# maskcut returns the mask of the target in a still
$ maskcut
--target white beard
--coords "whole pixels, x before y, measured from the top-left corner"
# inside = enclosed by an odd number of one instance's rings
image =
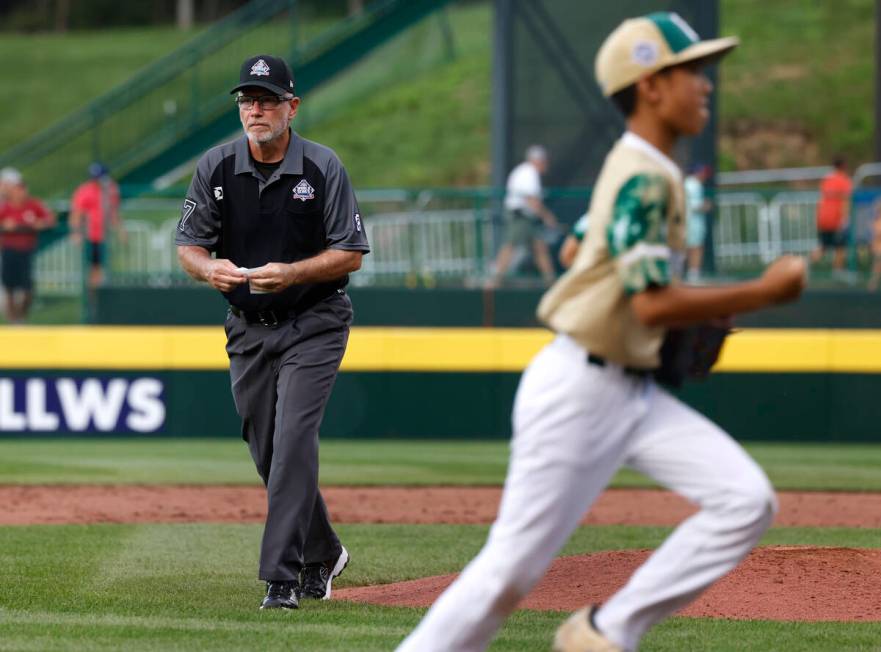
[[[259,134],[250,133],[245,127],[245,133],[250,141],[255,144],[264,144],[272,141],[278,138],[288,130],[288,125],[284,123],[270,130],[268,133],[264,131]]]

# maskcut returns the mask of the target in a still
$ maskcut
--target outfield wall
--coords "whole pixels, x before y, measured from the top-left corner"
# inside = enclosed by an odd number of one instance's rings
[[[240,429],[230,397],[222,327],[91,327],[0,328],[0,436],[92,435],[236,436]],[[326,437],[435,437],[504,438],[510,435],[510,409],[520,372],[552,335],[546,330],[525,328],[471,328],[355,327],[321,433]],[[881,330],[849,329],[746,329],[729,338],[716,373],[706,382],[690,385],[681,395],[741,440],[775,440],[878,441],[881,406]]]
[[[534,313],[543,289],[505,288],[487,291],[477,289],[445,288],[350,287],[348,291],[355,307],[355,325],[363,326],[472,327],[539,327]],[[213,325],[223,323],[227,305],[220,294],[202,287],[185,286],[172,288],[140,288],[108,287],[99,289],[95,323],[108,325]],[[869,293],[861,289],[811,289],[796,303],[738,317],[737,326],[748,328],[798,328],[868,329],[881,328],[881,293]]]

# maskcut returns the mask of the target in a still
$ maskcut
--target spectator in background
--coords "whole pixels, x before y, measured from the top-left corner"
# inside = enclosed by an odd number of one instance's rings
[[[820,186],[820,197],[817,209],[817,224],[819,244],[812,256],[812,262],[817,263],[823,258],[827,249],[834,249],[833,268],[838,273],[843,272],[845,260],[845,249],[846,231],[849,221],[852,186],[852,182],[847,172],[846,160],[839,156],[833,160],[834,170],[823,179]]]
[[[559,253],[559,261],[562,266],[567,269],[572,265],[581,243],[586,236],[589,222],[589,215],[586,211],[574,224],[570,232],[564,241]]]
[[[693,165],[690,173],[686,178],[684,182],[686,197],[686,208],[687,214],[686,223],[687,269],[686,281],[693,283],[699,280],[703,262],[704,247],[707,234],[707,219],[712,208],[712,202],[706,197],[705,186],[712,173],[712,169],[706,164]]]
[[[105,244],[108,227],[113,228],[122,242],[126,241],[126,233],[119,217],[120,196],[118,186],[110,176],[107,168],[101,162],[93,162],[89,168],[90,179],[78,187],[72,196],[69,228],[74,242],[80,244],[85,236],[88,248],[86,254],[90,264],[88,279],[88,288],[93,290],[104,282]]]
[[[0,170],[0,206],[6,201],[8,194],[8,186],[9,184],[7,180],[18,173],[14,168],[6,167]]]
[[[491,287],[497,286],[510,267],[516,247],[531,248],[537,266],[546,284],[553,282],[555,274],[547,243],[542,236],[543,228],[556,229],[558,224],[556,217],[543,203],[541,177],[548,170],[548,157],[546,149],[538,145],[532,145],[526,151],[525,161],[516,166],[508,176],[504,203],[507,225],[506,240],[498,254],[495,263],[495,272]]]
[[[868,285],[869,291],[876,291],[881,283],[881,201],[877,201],[874,207],[874,219],[872,229],[872,239],[871,243],[872,261],[871,275]]]
[[[13,168],[4,168],[0,173],[0,183],[3,198],[0,204],[0,257],[2,261],[2,284],[6,294],[5,307],[7,320],[14,324],[23,322],[28,314],[33,300],[32,279],[33,255],[37,247],[39,231],[52,227],[55,223],[55,216],[42,202],[30,196],[21,174]]]

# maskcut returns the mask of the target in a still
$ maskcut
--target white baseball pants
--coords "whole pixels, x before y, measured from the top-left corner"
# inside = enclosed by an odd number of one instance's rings
[[[700,506],[700,510],[682,523],[596,615],[597,625],[607,638],[627,650],[635,650],[641,637],[652,625],[691,602],[713,582],[734,568],[753,548],[772,521],[777,506],[773,489],[761,468],[721,429],[650,381],[627,373],[615,365],[599,366],[587,363],[586,352],[567,336],[560,335],[535,357],[521,379],[514,405],[512,453],[499,512],[484,548],[432,607],[417,628],[399,647],[398,652],[477,652],[485,649],[505,618],[538,581],[597,497],[622,465],[630,466]]]

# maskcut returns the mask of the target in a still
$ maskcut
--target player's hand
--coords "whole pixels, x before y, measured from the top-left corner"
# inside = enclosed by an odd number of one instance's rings
[[[79,245],[82,243],[83,237],[81,232],[77,230],[70,231],[71,242],[75,245]]]
[[[295,283],[295,273],[294,264],[275,263],[273,262],[262,266],[254,270],[247,275],[252,289],[262,292],[279,292],[289,287]]]
[[[769,295],[772,303],[784,303],[797,299],[806,285],[807,273],[807,266],[804,258],[791,255],[785,255],[770,264],[761,277],[760,281]]]
[[[225,259],[210,259],[206,266],[204,276],[209,285],[223,292],[230,292],[243,283],[247,282],[247,278],[232,261]]]

